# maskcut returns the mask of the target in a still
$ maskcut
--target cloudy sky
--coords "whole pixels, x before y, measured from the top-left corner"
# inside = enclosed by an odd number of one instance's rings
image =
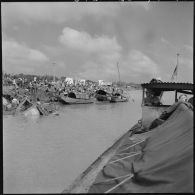
[[[193,2],[146,2],[135,2],[87,2],[40,2],[36,3],[30,2],[1,3],[2,23],[2,55],[3,71],[10,73],[49,74],[53,74],[54,70],[56,76],[66,76],[84,79],[114,81],[118,80],[117,61],[119,64],[120,76],[123,81],[140,83],[149,81],[153,77],[159,77],[164,81],[169,81],[176,65],[177,61],[176,54],[180,53],[179,59],[178,80],[186,82],[193,82]]]

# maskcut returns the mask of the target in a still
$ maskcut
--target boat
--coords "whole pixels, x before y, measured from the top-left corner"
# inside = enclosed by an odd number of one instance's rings
[[[189,193],[193,192],[193,106],[190,102],[178,101],[178,95],[182,93],[186,94],[193,95],[193,84],[189,83],[169,83],[163,82],[161,83],[142,83],[143,96],[143,100],[141,105],[142,109],[142,118],[129,130],[123,135],[110,147],[101,155],[82,173],[78,176],[72,184],[65,189],[62,193],[178,193]],[[175,96],[174,101],[172,104],[165,105],[161,104],[147,104],[146,99],[149,91],[152,92],[160,97],[163,97],[164,92],[173,91]]]
[[[30,101],[28,97],[26,96],[21,103],[20,103],[16,109],[15,114],[20,114],[18,113],[22,114],[27,117],[28,116],[40,116],[42,114],[36,104]]]
[[[59,101],[63,103],[64,104],[90,104],[94,102],[93,98],[90,98],[88,94],[82,93],[71,92],[66,95],[61,94],[59,97]]]
[[[112,103],[121,102],[127,102],[128,100],[128,98],[118,93],[116,93],[112,95],[111,98],[110,102]]]
[[[33,104],[29,99],[27,96],[25,97],[24,98],[22,102],[21,100],[21,103],[17,106],[16,111],[16,113],[25,111],[26,110],[33,106]]]
[[[22,114],[27,117],[32,116],[37,116],[37,117],[41,115],[42,112],[40,110],[36,105],[32,105],[31,107],[25,110]]]
[[[25,97],[23,101],[20,103],[16,109],[15,114],[17,113],[21,113],[25,115],[25,116],[32,115],[43,115],[45,116],[49,114],[50,113],[55,111],[55,108],[53,108],[49,105],[52,105],[50,104],[43,103],[43,104],[35,102],[34,103],[30,101],[28,97]]]
[[[95,97],[97,101],[110,101],[111,99],[111,94],[105,91],[100,89],[101,90],[97,90],[95,94]]]

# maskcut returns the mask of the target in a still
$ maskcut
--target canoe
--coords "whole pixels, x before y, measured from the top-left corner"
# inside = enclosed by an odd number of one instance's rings
[[[59,100],[61,102],[64,104],[90,104],[94,102],[93,98],[88,98],[90,97],[86,95],[88,94],[77,94],[72,92],[70,93],[66,96],[64,95],[60,95]]]
[[[80,99],[67,97],[63,96],[65,97],[61,96],[60,99],[61,97],[60,102],[61,102],[65,104],[89,104],[95,102],[91,99]]]
[[[103,90],[97,90],[95,96],[96,100],[99,101],[110,101],[111,99],[111,95],[105,91]]]
[[[110,101],[111,103],[122,102],[127,102],[128,100],[128,98],[123,96],[111,96],[111,100]]]
[[[40,112],[36,105],[34,105],[32,106],[23,112],[24,116],[28,117],[32,117],[31,116],[33,117],[36,116],[40,116]]]

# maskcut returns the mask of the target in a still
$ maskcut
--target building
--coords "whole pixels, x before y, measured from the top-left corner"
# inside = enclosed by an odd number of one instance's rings
[[[103,85],[104,80],[103,82],[103,80],[98,80],[98,85],[101,85],[99,86]]]
[[[98,84],[101,86],[111,86],[112,84],[112,82],[107,82],[102,80],[98,80]]]
[[[67,77],[65,80],[66,83],[69,84],[73,84],[74,82],[73,78],[71,78]]]

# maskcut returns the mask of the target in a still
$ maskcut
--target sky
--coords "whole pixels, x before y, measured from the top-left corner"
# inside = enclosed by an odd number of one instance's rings
[[[121,81],[139,83],[148,82],[153,78],[161,78],[162,81],[170,82],[171,77],[177,63],[177,53],[179,53],[178,64],[179,62],[177,80],[181,82],[193,82],[193,2],[179,2],[175,1],[169,2],[141,2],[1,2],[2,24],[2,67],[5,72],[14,74],[18,73],[44,75],[46,74],[84,79],[89,79],[94,81],[101,80],[114,82],[119,80],[119,76],[117,68],[118,63]]]

